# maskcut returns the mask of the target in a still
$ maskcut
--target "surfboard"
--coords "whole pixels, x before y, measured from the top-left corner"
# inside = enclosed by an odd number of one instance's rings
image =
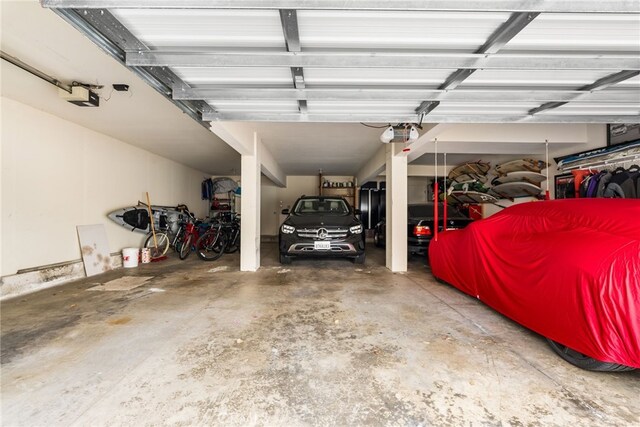
[[[475,162],[469,162],[457,166],[450,171],[448,175],[449,180],[460,182],[472,180],[477,180],[486,181],[486,175],[490,168],[490,164],[486,162],[479,161]]]
[[[497,177],[492,180],[492,185],[496,186],[497,185],[512,182],[526,182],[540,186],[540,183],[546,180],[546,176],[542,174],[537,172],[525,171],[516,171],[514,172],[510,172],[505,175]]]
[[[524,158],[526,159],[521,159],[515,160],[500,164],[495,166],[495,171],[500,175],[505,175],[512,172],[523,171],[535,172],[539,173],[543,169],[544,169],[548,166],[545,162],[540,160],[530,159]]]
[[[151,231],[149,216],[147,206],[139,205],[119,209],[109,213],[107,217],[119,225],[128,230],[146,234]],[[158,206],[152,205],[151,207],[154,223],[155,230],[159,231],[170,229],[173,233],[177,231],[180,216],[188,212],[188,208],[174,207]]]
[[[511,199],[521,197],[536,197],[540,195],[542,191],[538,185],[527,182],[509,182],[497,185],[491,188],[489,193],[499,198]]]
[[[472,204],[495,203],[499,201],[493,195],[486,193],[474,191],[456,191],[454,190],[447,195],[447,202],[451,204]]]

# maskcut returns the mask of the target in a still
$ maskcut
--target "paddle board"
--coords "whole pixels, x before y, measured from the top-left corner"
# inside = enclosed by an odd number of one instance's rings
[[[527,159],[525,158],[511,161],[494,166],[496,171],[499,175],[505,175],[511,172],[522,171],[539,172],[544,169],[548,166],[544,161],[532,159]]]
[[[546,176],[542,174],[537,172],[525,171],[516,171],[514,172],[510,172],[503,176],[499,176],[492,180],[492,185],[497,185],[512,182],[526,182],[537,185],[546,180]]]
[[[500,198],[511,199],[521,197],[536,197],[540,195],[542,191],[539,186],[528,182],[524,182],[509,182],[497,185],[490,189],[490,193],[495,196]]]

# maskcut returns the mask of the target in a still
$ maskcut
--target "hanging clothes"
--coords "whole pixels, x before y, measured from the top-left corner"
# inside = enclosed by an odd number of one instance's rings
[[[625,169],[619,166],[613,173],[610,181],[604,193],[603,197],[618,198],[635,198],[636,194],[635,183],[631,178],[630,173]]]
[[[203,200],[211,200],[213,197],[213,182],[211,178],[206,178],[208,179],[203,180],[201,184],[201,196]]]

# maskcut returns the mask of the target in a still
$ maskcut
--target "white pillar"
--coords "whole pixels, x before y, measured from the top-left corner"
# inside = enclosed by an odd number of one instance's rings
[[[260,201],[261,173],[260,150],[261,142],[256,132],[253,133],[253,146],[249,153],[241,155],[241,236],[240,271],[256,271],[260,266]]]
[[[402,150],[404,145],[391,143],[387,145],[386,154],[386,267],[393,272],[407,272],[407,248],[408,244],[407,225],[407,156]]]

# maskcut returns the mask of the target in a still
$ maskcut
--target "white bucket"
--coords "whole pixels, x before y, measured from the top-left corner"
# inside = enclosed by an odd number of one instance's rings
[[[141,251],[141,261],[143,264],[152,262],[151,261],[151,249],[149,248],[142,248]]]
[[[138,260],[139,248],[124,248],[122,252],[123,262],[123,267],[127,268],[136,267],[138,266]]]

